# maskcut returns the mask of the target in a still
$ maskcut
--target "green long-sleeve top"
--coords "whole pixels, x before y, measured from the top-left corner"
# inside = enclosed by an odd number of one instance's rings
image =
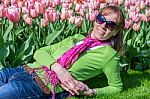
[[[108,86],[107,86],[100,88],[96,88],[97,92],[97,96],[102,95],[108,95],[113,93],[120,92],[122,89],[122,85],[123,85],[121,81],[119,66],[119,56],[115,50],[110,46],[97,46],[88,50],[81,55],[71,67],[69,70],[69,71],[75,79],[79,80],[80,81],[84,81],[91,78],[103,73],[105,74],[108,80]],[[37,61],[32,64],[28,64],[29,66],[36,67],[36,68],[42,65],[44,65],[50,67],[63,53],[76,44],[77,44],[77,42],[81,43],[82,39],[83,41],[84,36],[80,34],[75,34],[77,35],[71,36],[69,37],[56,44],[49,46],[41,48],[35,52],[34,57],[34,59]],[[43,71],[37,71],[37,72],[44,82],[44,75]],[[62,91],[62,89],[59,85],[58,87],[57,85],[56,92],[58,92]],[[51,86],[49,83],[48,85],[49,89]],[[99,83],[101,82],[96,82]]]

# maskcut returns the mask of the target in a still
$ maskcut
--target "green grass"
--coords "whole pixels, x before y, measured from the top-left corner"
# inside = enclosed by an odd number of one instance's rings
[[[124,90],[120,93],[115,94],[108,96],[101,96],[98,98],[96,99],[150,99],[150,70],[143,71],[139,71],[131,70],[127,72],[121,72],[122,81],[124,85]],[[107,79],[103,76],[101,76],[102,79],[100,80],[101,84],[101,86],[105,86],[107,83]],[[91,85],[96,87],[98,86],[97,81],[98,83],[98,79],[96,82],[90,82]],[[86,97],[84,97],[84,99],[89,99]],[[70,98],[73,99],[79,99],[77,98]],[[97,98],[92,98],[95,99]],[[82,97],[81,99],[83,99]]]

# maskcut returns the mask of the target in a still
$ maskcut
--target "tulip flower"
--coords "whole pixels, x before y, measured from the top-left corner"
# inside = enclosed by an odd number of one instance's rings
[[[63,2],[62,5],[62,7],[67,8],[69,8],[69,3]]]
[[[145,15],[146,17],[150,17],[150,8],[145,10]]]
[[[62,20],[67,20],[69,17],[69,13],[68,8],[62,8],[62,10],[60,16]]]
[[[4,4],[5,6],[10,5],[11,1],[10,3],[10,0],[4,0]]]
[[[0,18],[3,18],[4,15],[3,14],[4,6],[0,5]]]
[[[41,27],[46,27],[48,25],[48,21],[44,19],[41,19],[40,23]]]
[[[98,0],[102,3],[105,3],[107,1],[105,0]]]
[[[76,3],[75,8],[75,10],[77,13],[82,6],[80,5],[82,4]]]
[[[134,23],[133,25],[133,29],[134,31],[138,31],[140,28],[140,22],[138,23]]]
[[[44,18],[46,21],[53,22],[53,16],[52,12],[45,11],[44,16]]]
[[[22,7],[22,13],[26,14],[29,13],[29,9],[25,8],[27,7]]]
[[[17,8],[16,6],[12,6],[8,8],[6,13],[6,17],[11,21],[17,23],[20,21],[20,8]]]
[[[10,0],[11,4],[14,5],[12,4],[17,4],[17,0]]]
[[[140,9],[144,9],[145,8],[145,4],[144,1],[141,1],[140,4]]]
[[[72,16],[68,18],[68,22],[74,24],[75,20],[75,16]]]
[[[123,4],[124,0],[118,0],[118,4],[121,5]]]
[[[83,18],[80,16],[76,16],[75,19],[75,25],[77,25],[77,27],[81,27],[81,26],[83,22]]]
[[[33,21],[32,18],[30,18],[28,14],[24,14],[26,15],[23,15],[23,18],[26,24],[32,25]]]
[[[100,6],[101,9],[105,7],[106,5],[106,3],[101,3]]]
[[[125,19],[125,29],[129,29],[131,26],[133,22],[131,19]]]
[[[30,15],[33,19],[34,18],[38,17],[39,13],[35,10],[37,9],[30,9]]]

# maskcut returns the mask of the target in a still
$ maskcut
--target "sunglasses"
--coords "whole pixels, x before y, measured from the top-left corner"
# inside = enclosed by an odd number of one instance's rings
[[[117,27],[117,24],[115,22],[111,21],[106,21],[106,19],[103,15],[99,14],[96,16],[96,21],[98,24],[102,24],[106,22],[106,23],[105,27],[110,30],[112,31],[113,30]]]

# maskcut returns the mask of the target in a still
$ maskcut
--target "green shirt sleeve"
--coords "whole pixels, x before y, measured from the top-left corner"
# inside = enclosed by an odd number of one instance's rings
[[[104,67],[103,71],[106,76],[108,80],[108,86],[101,88],[97,88],[97,96],[102,95],[107,95],[116,93],[121,91],[122,89],[123,84],[122,83],[120,75],[119,59],[118,54],[116,53],[109,53],[106,59],[107,59],[108,63],[107,61]]]
[[[49,66],[55,62],[56,62],[57,59],[66,51],[74,45],[74,43],[79,41],[83,39],[84,37],[84,36],[80,34],[75,34],[77,35],[71,36],[65,39],[60,42],[49,46],[43,47],[37,50],[34,54],[34,56],[33,56],[36,62],[32,63],[35,65],[37,66],[35,67],[38,67],[42,65]]]

